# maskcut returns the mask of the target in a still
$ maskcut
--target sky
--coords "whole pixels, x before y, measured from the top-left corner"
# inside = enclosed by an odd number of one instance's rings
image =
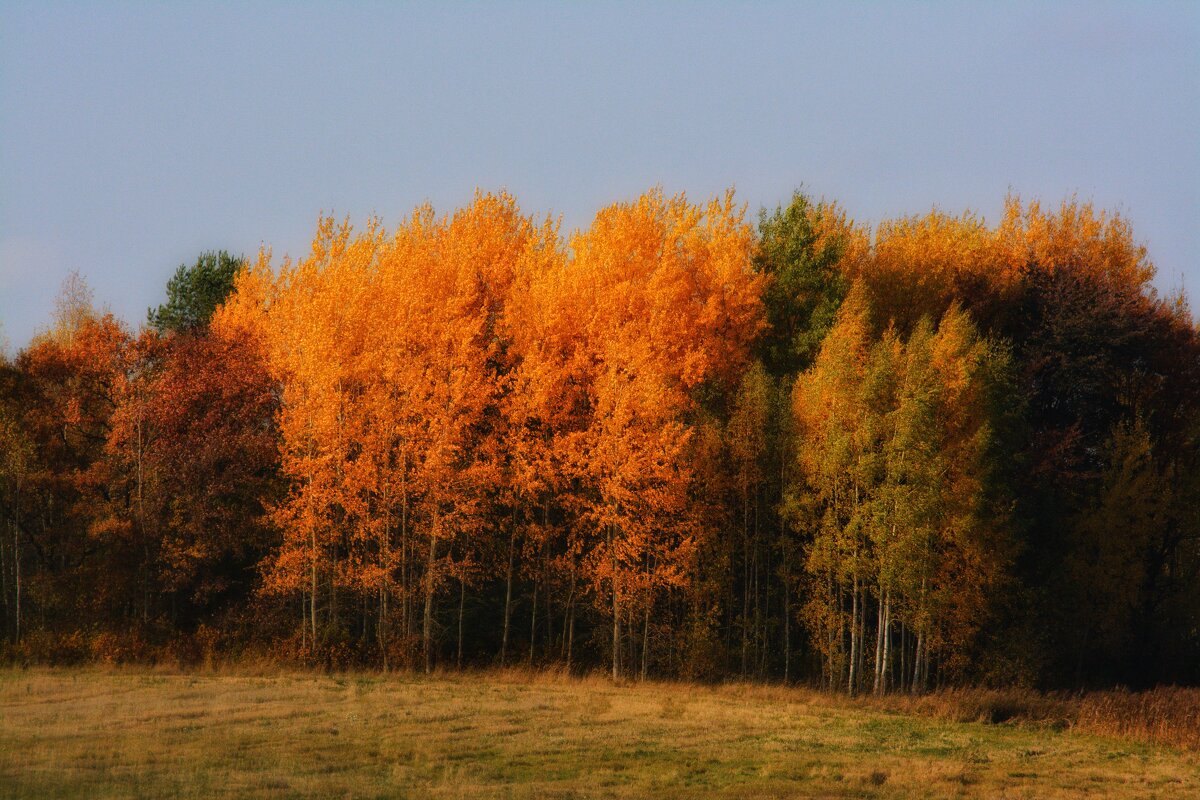
[[[391,226],[425,200],[444,212],[467,203],[476,188],[513,192],[525,213],[561,215],[565,230],[586,226],[597,209],[657,186],[701,201],[732,186],[751,214],[787,201],[795,189],[840,202],[854,219],[869,223],[937,208],[954,213],[969,209],[995,222],[1009,192],[1054,205],[1072,195],[1126,215],[1159,270],[1159,290],[1200,290],[1200,2],[1174,3],[567,3],[374,4],[364,3],[27,3],[0,1],[0,320],[12,352],[49,323],[59,285],[72,269],[86,277],[98,301],[136,327],[163,297],[169,275],[204,250],[304,255],[322,211],[360,223],[375,213]]]

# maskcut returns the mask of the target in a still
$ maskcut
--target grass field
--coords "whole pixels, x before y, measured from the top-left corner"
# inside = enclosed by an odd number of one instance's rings
[[[7,797],[640,797],[1200,797],[1200,753],[1040,726],[943,721],[842,702],[814,692],[747,686],[700,687],[666,684],[615,686],[600,679],[571,679],[513,673],[458,674],[450,676],[174,673],[133,669],[0,669],[0,796]]]

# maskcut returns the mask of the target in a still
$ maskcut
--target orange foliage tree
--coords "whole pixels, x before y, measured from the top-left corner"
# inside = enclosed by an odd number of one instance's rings
[[[614,678],[621,673],[622,623],[632,632],[635,610],[640,612],[642,672],[646,668],[650,615],[659,592],[682,586],[703,529],[687,502],[691,474],[688,456],[694,429],[694,393],[705,383],[733,385],[747,358],[748,345],[762,327],[761,279],[751,271],[752,232],[729,194],[702,207],[652,191],[633,203],[615,205],[600,212],[588,230],[572,238],[573,259],[567,268],[579,310],[583,377],[586,382],[587,422],[566,443],[570,448],[568,470],[578,485],[581,519],[592,533],[585,555],[596,599],[605,598],[611,609],[612,635],[611,665]]]
[[[283,470],[293,481],[293,489],[276,514],[285,542],[268,575],[268,589],[306,593],[308,634],[317,642],[319,602],[324,594],[327,628],[339,629],[337,590],[374,598],[377,635],[386,653],[393,639],[392,604],[400,601],[398,639],[403,657],[411,659],[418,601],[423,601],[420,638],[426,669],[433,663],[433,605],[439,589],[452,574],[465,581],[498,467],[485,442],[499,397],[497,322],[516,262],[531,239],[532,227],[509,196],[479,195],[470,207],[440,220],[423,206],[390,237],[375,220],[360,235],[323,217],[309,258],[284,265],[276,285],[264,291],[258,278],[238,285],[253,296],[231,318],[253,320],[256,307],[270,363],[282,387]]]

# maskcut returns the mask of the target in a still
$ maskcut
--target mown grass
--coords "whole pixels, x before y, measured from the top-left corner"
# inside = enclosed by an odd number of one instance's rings
[[[814,797],[1200,797],[1200,755],[1192,750],[1092,734],[1054,724],[964,722],[921,716],[865,701],[850,703],[805,690],[747,686],[700,687],[674,684],[613,685],[605,680],[501,672],[439,676],[185,673],[142,669],[0,669],[0,797],[60,797]]]

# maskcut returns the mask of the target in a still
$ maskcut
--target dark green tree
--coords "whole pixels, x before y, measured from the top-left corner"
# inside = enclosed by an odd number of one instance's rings
[[[773,375],[794,375],[811,365],[848,289],[849,282],[838,266],[850,243],[851,227],[836,207],[823,201],[814,204],[802,191],[796,191],[786,209],[779,205],[770,215],[764,208],[759,214],[759,251],[755,259],[755,270],[770,277],[764,298],[769,326],[761,341],[763,363]]]
[[[235,276],[246,266],[246,260],[222,250],[203,252],[192,266],[181,264],[167,284],[167,302],[148,312],[148,323],[161,332],[193,332],[207,327],[212,314],[232,291]]]

